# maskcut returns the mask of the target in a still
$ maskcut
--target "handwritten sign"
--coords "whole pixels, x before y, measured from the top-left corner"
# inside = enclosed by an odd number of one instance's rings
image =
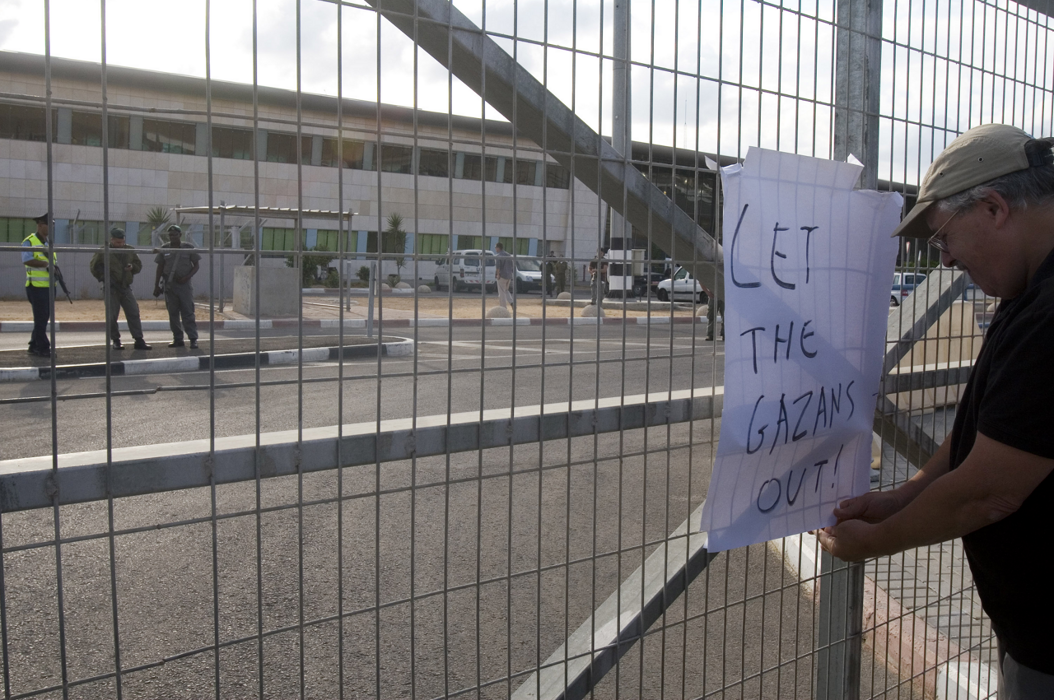
[[[888,313],[888,296],[898,243],[889,236],[898,223],[902,200],[899,194],[853,190],[862,166],[751,148],[743,165],[724,168],[725,385],[720,442],[701,521],[711,552],[735,548],[833,524],[832,509],[839,500],[868,491],[872,427]]]

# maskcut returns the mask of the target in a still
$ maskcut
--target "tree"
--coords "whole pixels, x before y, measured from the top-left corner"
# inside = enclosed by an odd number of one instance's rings
[[[303,287],[309,287],[318,281],[317,277],[319,267],[326,271],[330,262],[338,256],[329,253],[325,245],[320,245],[310,250],[315,254],[304,252],[301,256],[301,274]],[[287,255],[286,260],[287,267],[297,267],[296,255]],[[323,272],[324,276],[329,273]]]
[[[382,234],[382,253],[389,253],[394,255],[393,259],[397,267],[400,271],[405,263],[405,255],[406,233],[402,228],[403,219],[398,213],[391,213],[387,219],[388,227]]]
[[[144,229],[139,231],[140,236],[145,233],[148,234],[170,222],[170,211],[166,208],[158,206],[150,209],[147,214],[147,225]],[[161,245],[152,240],[150,240],[149,245]],[[162,243],[165,236],[161,235]],[[144,242],[140,237],[140,243]]]

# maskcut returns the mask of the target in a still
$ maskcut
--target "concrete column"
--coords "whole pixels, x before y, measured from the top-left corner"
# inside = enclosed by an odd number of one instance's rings
[[[314,166],[321,166],[323,144],[323,137],[318,135],[311,136],[311,145],[310,164]]]
[[[256,150],[256,157],[261,162],[267,161],[267,137],[268,131],[261,129],[257,131]]]
[[[143,117],[139,116],[131,116],[129,119],[129,150],[142,150]]]
[[[631,74],[630,63],[631,39],[630,0],[615,0],[613,20],[614,24],[613,49],[612,145],[623,158],[624,167],[628,167],[632,147],[631,132]],[[611,220],[609,250],[607,256],[609,260],[608,281],[609,293],[613,297],[626,299],[633,285],[632,266],[629,262],[632,244],[632,226],[615,210],[611,210]]]
[[[70,144],[72,139],[72,111],[68,108],[57,108],[56,141],[61,144]]]
[[[197,123],[195,129],[195,154],[199,156],[208,156],[208,125],[205,123]]]

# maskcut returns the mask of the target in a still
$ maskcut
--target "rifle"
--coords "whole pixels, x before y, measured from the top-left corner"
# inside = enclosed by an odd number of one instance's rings
[[[65,283],[64,279],[58,266],[55,266],[55,278],[62,290],[70,304],[72,305],[73,303],[70,293]]]

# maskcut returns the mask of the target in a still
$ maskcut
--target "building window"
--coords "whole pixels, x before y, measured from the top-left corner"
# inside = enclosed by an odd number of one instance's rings
[[[253,159],[253,132],[250,130],[225,127],[213,127],[213,157],[249,160]]]
[[[296,251],[296,229],[292,228],[264,227],[261,232],[261,250],[266,251]]]
[[[413,151],[412,147],[387,144],[382,144],[381,149],[381,170],[385,172],[409,174],[412,174]]]
[[[36,232],[36,224],[32,219],[14,218],[8,218],[0,217],[0,243],[21,244],[27,236]]]
[[[490,182],[497,182],[498,157],[492,156],[485,157],[475,154],[463,154],[462,179],[479,181],[485,179]],[[511,161],[506,161],[502,182],[511,182]]]
[[[15,105],[0,105],[0,138],[33,141],[45,141],[46,128],[45,109],[41,107],[27,107]],[[53,138],[57,122],[57,110],[53,110],[52,120]]]
[[[102,145],[102,121],[101,114],[97,113],[71,112],[71,138],[70,143],[76,145],[94,146],[98,147]]]
[[[378,233],[375,231],[369,231],[367,234],[367,238],[366,253],[378,253]]]
[[[444,234],[416,234],[415,239],[417,253],[421,255],[438,256],[444,256],[448,252],[449,244],[449,237]]]
[[[144,119],[142,135],[142,150],[157,152],[193,155],[196,151],[196,126],[192,123],[174,122]]]
[[[519,185],[534,185],[536,181],[536,162],[528,160],[517,160],[515,164],[516,178],[515,182]],[[506,170],[510,167],[512,161],[506,160]]]
[[[457,250],[482,249],[484,248],[484,238],[480,236],[462,235],[460,233],[457,237]]]
[[[511,254],[524,256],[528,255],[530,238],[518,238],[514,239],[510,237],[502,237],[497,241],[501,243],[505,251]]]
[[[69,235],[70,239],[70,243],[79,244],[102,245],[105,238],[103,234],[104,228],[102,221],[94,221],[88,220],[78,222],[76,226],[71,229]]]
[[[366,143],[360,141],[344,139],[342,159],[345,168],[360,170],[374,170],[373,164],[366,168]],[[335,154],[336,141],[332,140],[334,151],[334,162],[336,162],[336,152]],[[325,144],[323,149],[325,155]]]
[[[497,182],[509,184],[513,182],[512,162],[511,159],[503,159],[504,161],[500,180],[499,177],[499,159],[495,157],[487,157],[485,164],[485,179],[489,182]]]
[[[546,165],[546,179],[545,186],[548,188],[569,189],[570,185],[570,175],[568,170],[562,166],[550,163]]]
[[[294,134],[268,132],[267,137],[267,146],[266,159],[269,162],[288,163],[297,163],[296,138]],[[306,152],[308,162],[310,162],[311,151],[310,148],[310,139],[308,139],[308,149]]]
[[[354,251],[354,247],[352,244],[352,239],[353,232],[343,231],[344,243],[343,249],[340,248],[340,232],[335,230],[320,230],[317,231],[315,250],[321,251],[322,250],[333,253]]]
[[[448,178],[450,171],[450,153],[447,151],[432,149],[421,148],[419,154],[418,174],[424,176],[430,176]]]

